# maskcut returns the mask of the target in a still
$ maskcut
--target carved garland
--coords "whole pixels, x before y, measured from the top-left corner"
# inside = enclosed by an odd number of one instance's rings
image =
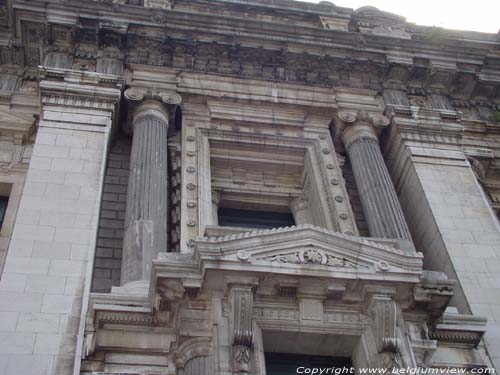
[[[274,262],[292,264],[314,264],[323,265],[331,267],[354,269],[368,269],[368,267],[360,265],[357,263],[344,258],[334,256],[326,253],[318,249],[312,248],[308,248],[289,253],[281,254],[258,258],[256,259],[270,262]]]

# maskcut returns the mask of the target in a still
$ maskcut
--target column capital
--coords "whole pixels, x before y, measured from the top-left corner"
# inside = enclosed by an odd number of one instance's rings
[[[173,91],[165,90],[154,90],[139,88],[129,88],[124,92],[124,96],[128,105],[128,119],[123,125],[125,132],[129,134],[133,133],[133,124],[137,123],[138,119],[143,116],[150,115],[157,117],[168,123],[171,116],[175,111],[175,107],[181,103],[182,99],[180,95]]]
[[[134,126],[137,124],[139,119],[145,116],[153,116],[159,118],[168,124],[169,120],[170,114],[167,108],[160,102],[152,99],[149,99],[142,102],[133,109],[132,116],[132,122]]]
[[[376,140],[378,143],[378,136],[381,129],[389,125],[390,121],[387,117],[379,113],[368,112],[364,110],[343,109],[338,112],[337,116],[339,120],[338,128],[336,134],[339,140],[341,139],[346,149],[356,140],[364,138],[370,138]]]
[[[125,91],[124,95],[128,102],[137,103],[147,100],[155,100],[164,103],[168,105],[177,105],[181,104],[182,100],[181,96],[174,91],[162,90],[152,90],[137,88],[130,88]]]

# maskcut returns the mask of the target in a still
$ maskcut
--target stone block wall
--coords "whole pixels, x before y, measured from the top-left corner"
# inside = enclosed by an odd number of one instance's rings
[[[423,143],[416,145],[395,136],[389,154],[388,163],[418,251],[424,253],[424,269],[445,272],[449,278],[457,281],[452,302],[459,312],[488,318],[488,326],[484,341],[493,364],[498,370],[500,362],[500,226],[463,152],[457,147],[444,144],[431,145]]]
[[[123,236],[129,169],[131,143],[131,139],[119,134],[110,151],[105,176],[103,191],[102,205],[100,217],[97,244],[92,286],[92,291],[104,293],[110,292],[111,288],[120,284],[120,277],[123,241]]]
[[[83,297],[86,281],[88,255],[93,253],[93,240],[97,232],[97,221],[102,161],[107,141],[107,130],[110,125],[110,113],[97,111],[84,119],[91,125],[78,123],[82,117],[76,108],[72,114],[68,109],[69,123],[44,120],[53,114],[58,114],[56,109],[52,112],[46,109],[39,129],[32,157],[19,204],[18,212],[0,284],[0,373],[8,375],[63,375],[72,374],[79,340],[79,331]],[[70,130],[78,125],[90,127],[95,123],[108,125],[101,131]]]

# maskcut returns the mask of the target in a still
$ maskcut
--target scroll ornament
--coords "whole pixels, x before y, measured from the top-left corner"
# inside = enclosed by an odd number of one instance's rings
[[[139,102],[143,100],[148,99],[161,100],[163,103],[171,105],[181,105],[182,99],[180,95],[174,92],[170,91],[149,90],[145,90],[130,88],[125,91],[124,95],[127,100],[131,102]]]
[[[232,356],[235,370],[240,373],[247,374],[250,370],[250,365],[251,349],[253,345],[253,327],[252,323],[253,301],[253,293],[250,287],[234,287],[232,290],[233,316],[234,320],[233,329],[233,335]]]
[[[396,303],[391,296],[374,296],[370,305],[369,311],[373,321],[373,327],[376,344],[379,355],[378,366],[390,369],[403,367],[401,351],[401,342],[397,335],[397,317],[398,311]]]

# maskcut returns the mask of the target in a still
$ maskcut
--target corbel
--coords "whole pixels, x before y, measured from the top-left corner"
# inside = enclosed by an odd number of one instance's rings
[[[181,300],[183,299],[186,291],[180,279],[159,279],[156,284],[154,302],[154,324],[169,327],[173,327],[175,319],[178,315]]]
[[[401,345],[397,336],[396,328],[397,322],[397,304],[391,296],[383,295],[374,295],[371,299],[368,310],[371,318],[372,317],[377,350],[379,353],[386,352],[397,353],[399,350]]]
[[[370,328],[373,346],[371,351],[372,355],[371,366],[379,368],[393,369],[410,368],[418,367],[412,347],[412,343],[407,333],[408,324],[405,320],[401,306],[394,298],[395,294],[383,293],[374,293],[369,296],[368,303],[368,314],[371,320]],[[422,341],[423,346],[428,344],[428,349],[431,349],[432,343],[426,341]]]
[[[229,292],[229,297],[231,309],[230,322],[231,348],[232,366],[235,372],[245,374],[249,374],[251,367],[251,353],[254,342],[253,319],[253,310],[254,290],[258,285],[258,279],[251,277],[228,277],[226,280]]]

